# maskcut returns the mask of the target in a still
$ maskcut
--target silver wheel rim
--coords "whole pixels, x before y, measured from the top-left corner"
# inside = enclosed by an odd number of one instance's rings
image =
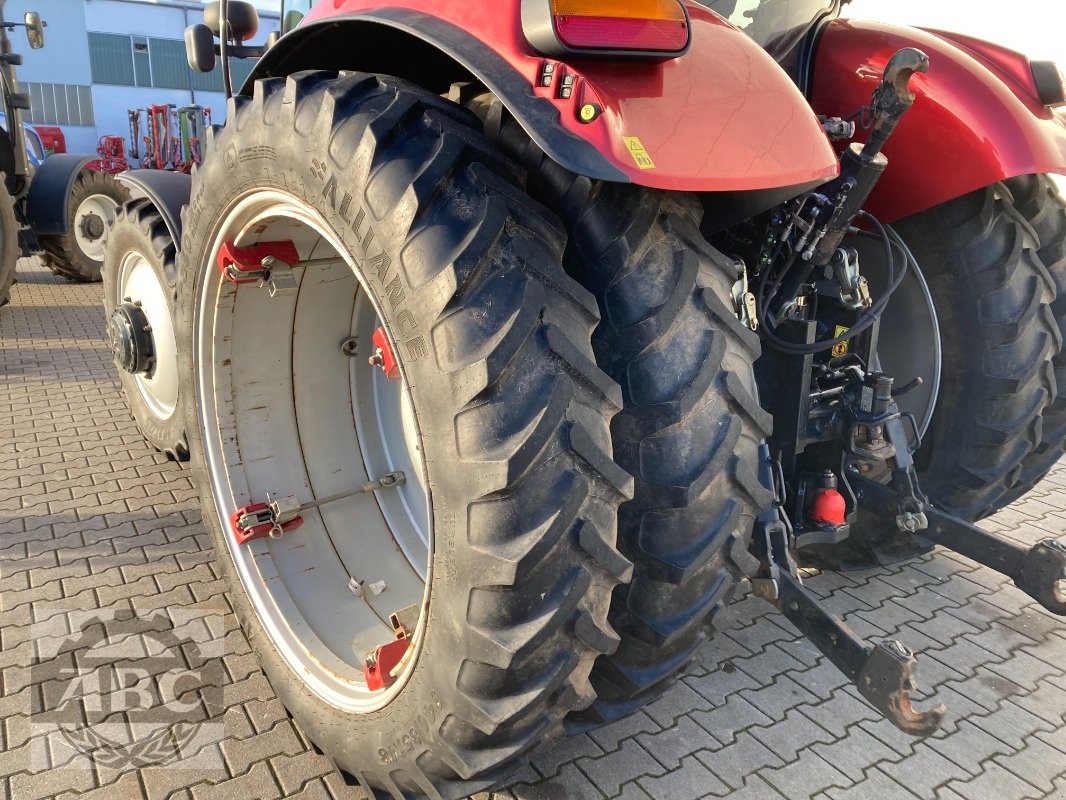
[[[74,232],[79,247],[85,256],[94,261],[102,262],[104,257],[104,247],[107,231],[117,216],[119,206],[117,202],[109,196],[101,194],[96,194],[83,199],[76,210],[74,218]],[[103,221],[103,233],[98,237],[91,236],[84,229],[83,225],[86,218],[94,215]]]
[[[381,370],[368,364],[371,334],[381,322],[380,308],[361,284],[352,258],[318,212],[288,194],[264,190],[245,195],[224,217],[208,255],[196,301],[193,350],[195,359],[197,407],[210,488],[231,557],[257,617],[286,663],[323,702],[353,713],[369,713],[386,705],[404,688],[422,647],[431,580],[432,523],[419,428],[404,373],[401,381],[388,381]],[[275,297],[253,284],[237,286],[223,280],[214,263],[224,241],[242,246],[280,239],[295,241],[302,259],[315,259],[316,265],[295,269],[300,288],[295,296]],[[406,482],[399,488],[348,497],[302,513],[303,525],[280,538],[261,538],[239,546],[231,533],[230,515],[245,505],[291,494],[301,503],[341,494],[394,470],[405,472]],[[411,644],[389,687],[370,692],[363,673],[364,656],[393,639],[389,615],[412,608],[419,613]],[[353,336],[359,341],[355,357],[344,354],[340,344]]]
[[[139,252],[128,252],[120,263],[117,283],[119,290],[118,303],[129,302],[139,306],[150,324],[155,357],[151,369],[146,373],[135,373],[134,378],[144,402],[157,419],[166,420],[173,416],[177,404],[178,388],[177,348],[171,306],[166,294],[166,289],[162,286],[152,265]]]

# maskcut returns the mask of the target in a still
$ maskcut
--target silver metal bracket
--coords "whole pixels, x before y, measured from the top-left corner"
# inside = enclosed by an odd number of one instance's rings
[[[835,251],[832,261],[833,270],[842,303],[849,308],[854,310],[870,308],[873,302],[867,279],[860,274],[858,257],[854,250],[842,247]]]
[[[260,276],[258,286],[267,288],[270,297],[291,296],[297,293],[299,285],[292,267],[285,262],[272,256],[265,256],[262,261],[264,273]]]
[[[927,529],[929,524],[926,514],[922,512],[905,511],[896,517],[896,524],[899,530],[911,533]]]
[[[291,495],[277,499],[273,499],[268,494],[268,507],[273,517],[273,521],[276,525],[280,526],[292,521],[298,517],[302,508],[296,497]]]
[[[750,291],[746,267],[740,263],[739,268],[739,280],[734,283],[731,293],[733,299],[735,312],[742,324],[755,332],[758,328],[758,320],[756,300],[755,295]]]

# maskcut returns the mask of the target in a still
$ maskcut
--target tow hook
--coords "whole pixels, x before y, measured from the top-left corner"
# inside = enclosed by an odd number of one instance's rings
[[[784,493],[767,446],[761,448],[760,480],[775,494],[774,505],[756,519],[752,550],[760,563],[759,575],[751,581],[755,594],[770,602],[838,668],[854,683],[862,696],[900,730],[915,736],[928,736],[938,729],[946,713],[946,707],[938,702],[925,711],[912,706],[910,693],[915,690],[914,677],[917,663],[912,652],[899,641],[887,640],[875,646],[868,646],[838,617],[831,612],[803,585],[789,550],[795,535],[783,507]]]
[[[265,537],[280,538],[286,533],[297,528],[303,523],[302,512],[357,495],[371,493],[384,489],[397,488],[405,483],[406,477],[403,472],[397,471],[382,475],[379,479],[366,482],[355,490],[331,495],[321,499],[301,504],[293,495],[273,500],[268,494],[268,501],[250,504],[237,509],[230,517],[231,529],[237,544],[242,545],[254,540]]]
[[[914,679],[917,663],[912,651],[898,640],[885,640],[872,647],[863,642],[844,622],[834,615],[802,585],[797,575],[783,571],[780,577],[780,595],[775,604],[784,616],[814,643],[823,654],[854,683],[862,696],[900,730],[915,736],[932,735],[940,726],[946,713],[946,705],[938,702],[926,710],[915,709],[911,701],[911,692],[917,688]]]
[[[395,672],[405,656],[412,642],[413,629],[418,620],[419,606],[413,606],[403,611],[390,615],[390,622],[394,631],[395,639],[389,643],[379,646],[364,659],[364,673],[368,690],[377,691],[386,688],[396,681]]]

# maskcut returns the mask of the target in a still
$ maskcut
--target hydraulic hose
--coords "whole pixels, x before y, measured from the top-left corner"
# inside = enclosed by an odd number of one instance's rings
[[[870,222],[878,233],[872,233],[856,230],[859,235],[880,238],[884,244],[886,261],[891,277],[890,285],[877,302],[860,317],[859,321],[843,334],[832,339],[819,341],[808,344],[789,342],[777,336],[767,319],[768,306],[785,273],[790,269],[796,258],[791,258],[774,284],[768,297],[763,292],[768,275],[764,274],[760,287],[758,310],[760,326],[763,337],[771,348],[788,354],[799,355],[808,355],[822,352],[835,346],[851,340],[877,323],[893,294],[899,287],[913,263],[913,256],[899,237],[889,232],[880,221],[866,212],[860,212],[859,216]],[[903,268],[897,272],[893,248],[898,249],[903,257]],[[807,266],[808,274],[812,268]]]

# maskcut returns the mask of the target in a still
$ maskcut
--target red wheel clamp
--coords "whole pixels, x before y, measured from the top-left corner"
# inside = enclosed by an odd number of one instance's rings
[[[369,363],[373,366],[379,366],[383,371],[388,379],[393,381],[400,380],[401,374],[391,344],[383,327],[377,327],[372,336],[372,342],[375,348],[374,353],[369,359]]]
[[[290,504],[286,502],[292,498],[285,498],[285,500],[251,504],[238,509],[230,516],[231,528],[236,542],[242,545],[253,540],[268,536],[279,536],[297,528],[303,523],[302,517],[298,515],[299,505],[295,508],[296,514],[287,508]]]
[[[396,639],[375,649],[374,653],[365,659],[364,672],[369,691],[377,691],[387,687],[395,682],[395,676],[391,674],[401,662],[411,644],[410,633],[404,626],[400,625],[395,629]]]
[[[273,258],[284,263],[289,267],[299,262],[299,255],[295,245],[290,239],[260,243],[245,247],[239,247],[230,242],[225,242],[220,249],[217,259],[218,268],[226,279],[235,284],[255,283],[267,277],[270,271],[263,264],[264,259]]]

